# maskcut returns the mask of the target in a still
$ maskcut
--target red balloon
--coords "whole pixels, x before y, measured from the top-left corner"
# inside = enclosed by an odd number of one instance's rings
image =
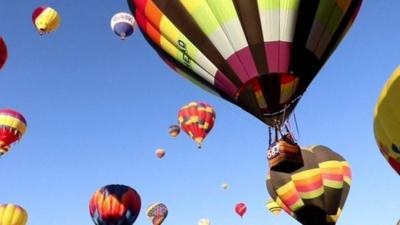
[[[3,67],[8,57],[8,53],[6,45],[2,37],[0,37],[0,70]]]
[[[243,218],[243,215],[246,213],[247,209],[246,204],[244,203],[240,203],[236,204],[235,208],[235,212]]]
[[[108,185],[101,188],[94,193],[91,198],[89,206],[90,214],[94,223],[97,225],[132,225],[138,217],[140,211],[141,205],[141,199],[138,193],[132,188],[128,186],[122,185]]]

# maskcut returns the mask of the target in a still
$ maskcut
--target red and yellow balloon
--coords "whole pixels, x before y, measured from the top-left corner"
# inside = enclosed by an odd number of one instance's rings
[[[138,193],[132,188],[128,186],[122,185],[116,185],[114,184],[105,186],[96,191],[92,196],[90,200],[89,207],[90,214],[94,223],[97,225],[132,225],[136,220],[139,214],[141,207],[141,199]]]
[[[23,115],[18,112],[11,109],[2,109],[4,110],[0,110],[0,156],[6,153],[10,150],[10,145],[15,142],[21,139],[21,138],[24,134],[27,128],[27,123]]]
[[[205,138],[212,129],[214,125],[215,118],[216,116],[213,107],[206,103],[200,102],[191,102],[181,108],[178,114],[178,120],[179,124],[183,131],[184,131],[197,143],[199,148],[201,148],[201,145]]]

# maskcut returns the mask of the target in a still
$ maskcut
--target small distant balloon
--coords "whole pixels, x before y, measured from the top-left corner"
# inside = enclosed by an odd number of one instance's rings
[[[169,131],[170,136],[175,137],[179,135],[180,131],[180,127],[177,125],[172,125],[170,126],[168,131]]]
[[[24,209],[20,206],[12,204],[0,204],[0,224],[3,225],[24,225],[26,224],[28,219],[28,215],[25,209]]]
[[[235,209],[235,211],[242,219],[247,210],[247,207],[245,203],[240,203],[236,204]]]
[[[165,156],[165,150],[160,148],[156,150],[155,153],[157,157],[161,159],[162,158]]]
[[[32,18],[33,23],[38,31],[40,35],[46,34],[51,32],[55,30],[59,27],[60,23],[60,17],[57,11],[54,9],[50,7],[46,6],[41,6],[37,8],[33,11]]]
[[[267,209],[274,215],[276,216],[279,215],[282,209],[273,199],[269,199],[266,204]]]
[[[152,203],[147,209],[147,215],[150,220],[152,220],[152,224],[155,225],[161,225],[166,218],[168,214],[168,210],[167,206],[162,203]]]
[[[123,40],[128,37],[132,35],[135,30],[137,26],[136,22],[134,18],[131,14],[123,12],[119,12],[112,17],[111,22],[111,27],[114,33],[120,37],[122,41]]]
[[[0,156],[1,156],[6,153],[10,150],[10,145],[17,141],[21,139],[21,138],[24,134],[27,128],[27,123],[25,119],[22,114],[13,110],[9,109],[2,109],[4,110],[0,110]]]
[[[211,223],[209,219],[205,218],[201,219],[198,221],[198,225],[211,225]]]
[[[2,68],[6,62],[8,57],[8,54],[7,47],[2,37],[0,35],[0,69],[2,69]]]
[[[225,190],[229,188],[229,185],[226,183],[222,183],[221,187]]]

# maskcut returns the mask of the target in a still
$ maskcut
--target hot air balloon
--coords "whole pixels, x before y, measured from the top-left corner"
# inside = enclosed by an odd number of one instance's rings
[[[350,167],[343,157],[326,147],[319,145],[301,149],[304,161],[304,167],[291,173],[286,173],[270,171],[267,177],[267,185],[268,191],[273,200],[282,208],[303,225],[335,225],[341,213],[350,189],[351,179],[351,172]]]
[[[114,33],[117,35],[123,40],[133,34],[133,33],[137,26],[136,22],[133,16],[130,14],[123,12],[119,12],[112,17],[111,22],[111,27]]]
[[[151,204],[147,209],[147,215],[150,220],[151,220],[153,225],[161,225],[166,218],[168,214],[168,208],[162,203],[153,203],[155,204]]]
[[[164,149],[160,149],[160,148],[156,150],[155,153],[157,157],[161,159],[162,158],[165,156],[165,150]]]
[[[170,136],[175,137],[179,135],[180,131],[180,127],[177,125],[171,125],[168,130],[170,135]]]
[[[138,217],[141,207],[141,199],[138,193],[132,188],[128,186],[122,185],[116,185],[114,184],[105,186],[97,190],[92,196],[90,200],[89,207],[90,214],[94,223],[97,225],[132,225]]]
[[[198,225],[211,225],[211,223],[209,219],[205,218],[201,219],[198,221]]]
[[[32,18],[33,23],[38,31],[40,35],[46,34],[51,32],[55,30],[59,27],[60,23],[60,18],[58,12],[54,9],[50,7],[46,6],[41,6],[37,8],[33,11]]]
[[[178,121],[181,128],[197,143],[199,148],[201,148],[201,144],[207,135],[213,127],[215,119],[215,114],[214,110],[211,106],[206,103],[198,102],[191,102],[181,108],[178,114]]]
[[[400,93],[399,89],[400,83],[400,67],[399,65],[385,85],[381,93],[376,105],[374,115],[374,130],[375,138],[381,152],[385,158],[395,171],[400,175],[400,120],[398,119],[400,116],[400,108],[398,107],[400,103]]]
[[[266,206],[269,211],[274,215],[279,215],[282,209],[273,199],[269,199],[266,203]]]
[[[24,209],[20,206],[12,204],[0,204],[0,224],[3,225],[24,225],[27,223],[28,217],[26,210]]]
[[[220,186],[225,190],[229,188],[229,185],[226,183],[224,183]]]
[[[247,207],[245,203],[240,203],[236,204],[235,209],[235,211],[242,219],[247,210]]]
[[[2,37],[0,35],[0,68],[1,70],[4,65],[8,57],[8,54],[7,47]]]
[[[239,106],[275,130],[272,143],[279,140],[285,123],[309,85],[338,45],[352,24],[363,0],[325,1],[291,0],[224,1],[218,0],[198,1],[183,0],[179,1],[161,0],[127,0],[131,10],[137,21],[140,28],[146,39],[168,65],[197,85]]]
[[[27,123],[23,115],[13,110],[9,109],[2,109],[4,110],[0,110],[0,156],[8,152],[11,144],[21,139],[27,128]]]

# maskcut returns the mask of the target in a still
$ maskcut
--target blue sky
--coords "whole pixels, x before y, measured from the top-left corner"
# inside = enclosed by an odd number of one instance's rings
[[[12,108],[24,114],[28,122],[28,130],[22,141],[13,147],[12,151],[0,160],[0,202],[20,204],[29,211],[29,225],[47,224],[51,225],[92,224],[88,210],[88,202],[92,193],[98,188],[107,184],[118,183],[129,185],[136,189],[142,197],[142,211],[135,224],[151,224],[143,213],[151,202],[164,202],[169,208],[170,213],[164,224],[196,224],[200,218],[207,217],[216,225],[299,224],[283,212],[278,218],[271,215],[264,207],[268,194],[265,187],[267,132],[266,126],[239,108],[200,89],[178,76],[165,65],[137,31],[127,41],[121,41],[110,31],[110,19],[115,12],[128,11],[126,0],[114,1],[23,1],[2,0],[0,4],[0,35],[4,37],[9,49],[9,60],[0,74],[1,89],[0,108]],[[400,2],[396,0],[366,0],[352,29],[313,82],[296,109],[300,132],[299,142],[303,145],[323,144],[338,152],[351,163],[353,174],[352,188],[338,224],[389,225],[398,222],[400,209],[399,192],[400,182],[399,177],[384,160],[375,143],[372,126],[373,109],[382,86],[399,63],[400,55],[400,32],[398,28]],[[200,151],[185,133],[173,140],[167,133],[168,126],[176,122],[178,108],[193,100],[202,100],[213,105],[217,113],[216,125]],[[32,10],[44,3],[57,9],[61,15],[61,28],[46,37],[40,37],[33,28],[31,17]],[[248,211],[243,220],[234,213],[235,203],[243,201],[247,203]],[[164,147],[167,155],[160,161],[154,155],[155,148]],[[225,192],[219,187],[224,182],[230,183],[230,188]]]

